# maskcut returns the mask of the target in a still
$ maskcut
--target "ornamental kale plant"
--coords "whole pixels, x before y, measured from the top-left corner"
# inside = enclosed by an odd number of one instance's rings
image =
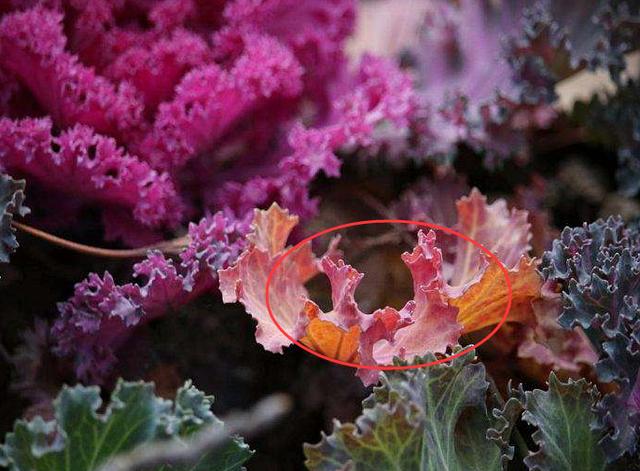
[[[100,390],[96,387],[76,386],[72,388],[64,387],[55,402],[55,420],[47,423],[40,416],[28,422],[17,421],[13,432],[8,435],[0,456],[0,464],[16,469],[94,469],[113,457],[155,440],[166,440],[163,446],[170,446],[174,442],[181,447],[187,447],[189,442],[179,441],[179,437],[190,438],[207,427],[211,430],[222,430],[223,424],[209,411],[213,399],[187,383],[176,392],[175,402],[154,396],[153,385],[141,382],[131,383],[121,381],[116,386],[111,396],[111,401],[103,415],[96,412],[101,407]],[[241,464],[251,456],[252,452],[240,438],[232,437],[222,449],[201,454],[196,462],[176,467],[169,465],[171,469],[183,469],[188,470],[241,469]]]
[[[640,18],[640,5],[634,0],[208,0],[5,0],[0,7],[0,468],[11,470],[131,471],[136,470],[404,470],[640,470]]]

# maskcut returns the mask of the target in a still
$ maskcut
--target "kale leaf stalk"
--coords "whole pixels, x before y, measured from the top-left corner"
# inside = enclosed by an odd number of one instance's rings
[[[176,255],[189,245],[189,237],[185,235],[171,240],[165,241],[155,244],[132,249],[111,249],[92,246],[78,243],[61,238],[41,230],[25,224],[12,221],[12,225],[16,228],[24,232],[58,246],[81,253],[98,257],[115,258],[134,258],[143,257],[151,250],[158,250],[169,255]]]

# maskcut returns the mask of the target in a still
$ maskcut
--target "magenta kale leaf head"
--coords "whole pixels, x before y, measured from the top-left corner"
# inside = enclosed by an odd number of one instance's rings
[[[76,214],[86,207],[102,210],[106,239],[119,239],[130,245],[140,245],[158,238],[187,220],[223,210],[227,216],[241,220],[250,219],[253,209],[276,202],[305,218],[313,214],[318,202],[308,194],[311,181],[321,172],[336,178],[341,170],[337,150],[377,144],[380,126],[406,127],[415,111],[411,79],[392,62],[366,56],[353,71],[342,49],[354,27],[355,0],[252,1],[236,0],[205,2],[167,0],[163,2],[45,2],[28,2],[4,9],[0,25],[0,164],[7,173],[26,177],[43,198],[34,212],[40,218],[49,201],[71,196]]]

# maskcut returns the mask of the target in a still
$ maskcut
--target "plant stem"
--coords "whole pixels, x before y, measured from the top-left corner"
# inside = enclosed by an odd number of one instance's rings
[[[111,249],[96,247],[78,243],[64,239],[28,225],[12,221],[12,225],[18,229],[33,236],[47,241],[64,248],[85,254],[94,256],[110,258],[136,258],[143,257],[151,250],[159,250],[167,254],[177,254],[187,245],[189,240],[187,236],[180,237],[169,241],[165,241],[155,244],[133,249]]]

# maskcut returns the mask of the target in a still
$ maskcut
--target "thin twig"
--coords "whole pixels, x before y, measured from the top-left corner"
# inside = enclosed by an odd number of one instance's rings
[[[167,254],[178,254],[188,243],[188,236],[184,236],[176,239],[134,249],[111,249],[96,247],[78,243],[64,239],[28,225],[12,221],[12,225],[18,229],[33,236],[67,249],[86,254],[100,257],[115,258],[136,258],[143,257],[151,250],[159,250]]]
[[[356,189],[354,192],[361,200],[364,204],[374,211],[380,216],[386,219],[392,219],[395,217],[387,206],[386,206],[375,197],[369,193],[360,189]]]
[[[365,251],[385,245],[396,245],[402,241],[402,237],[395,231],[390,231],[381,234],[377,236],[359,239],[355,241],[357,245],[359,250]]]
[[[384,219],[399,219],[392,209],[386,206],[371,194],[365,191],[359,190],[355,190],[355,194],[371,209]],[[400,229],[393,229],[399,236],[400,240],[388,241],[394,243],[398,243],[403,241],[411,245],[415,244],[415,239],[408,234],[404,227]]]
[[[100,468],[99,471],[145,471],[157,469],[163,466],[180,467],[191,465],[202,459],[204,453],[212,453],[223,448],[234,435],[241,435],[245,437],[255,436],[273,425],[291,409],[291,399],[285,394],[275,394],[260,401],[250,411],[234,413],[224,419],[224,428],[217,426],[211,426],[198,433],[192,438],[185,441],[161,441],[138,447],[130,452],[118,456]]]

